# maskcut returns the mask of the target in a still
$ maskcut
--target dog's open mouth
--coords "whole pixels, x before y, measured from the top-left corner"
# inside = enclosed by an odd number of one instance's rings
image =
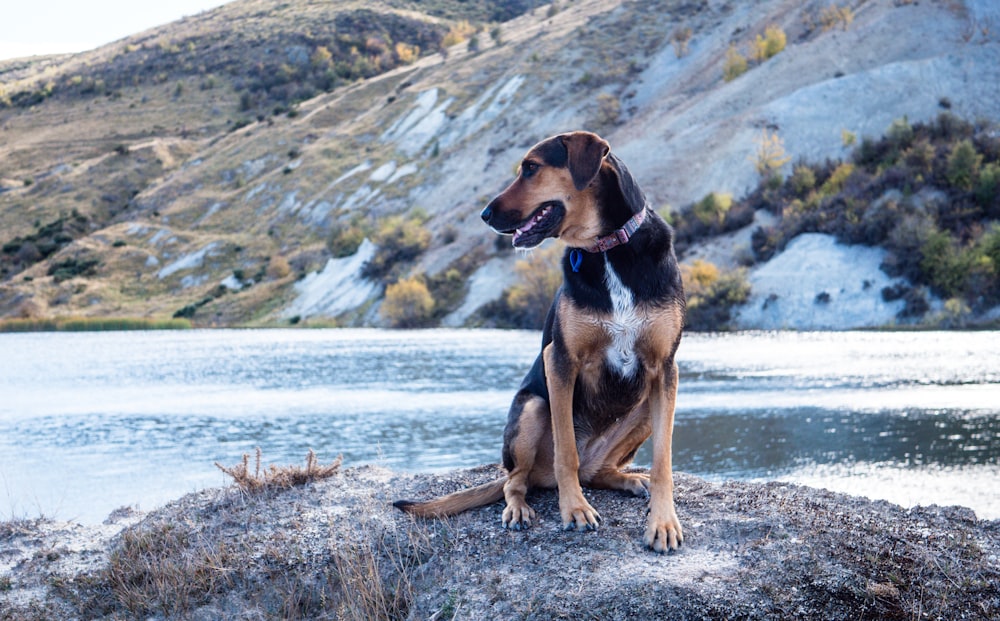
[[[561,201],[549,201],[542,204],[529,218],[514,229],[512,242],[514,247],[523,248],[531,248],[540,244],[545,238],[550,237],[565,216],[565,207]]]

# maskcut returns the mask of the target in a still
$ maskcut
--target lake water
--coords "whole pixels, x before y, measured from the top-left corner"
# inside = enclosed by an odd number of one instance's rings
[[[310,447],[324,463],[343,453],[346,465],[372,463],[409,471],[442,470],[498,461],[508,404],[538,350],[538,332],[471,330],[389,331],[367,330],[226,330],[218,331],[0,334],[0,518],[44,515],[93,523],[125,504],[147,511],[191,491],[228,482],[212,463],[234,464],[260,445],[266,464],[301,463]],[[1000,519],[1000,332],[685,334],[678,356],[681,373],[674,443],[674,468],[716,480],[731,478],[792,481],[904,504],[960,504],[973,507],[981,518]],[[651,462],[647,446],[636,457],[641,466]]]

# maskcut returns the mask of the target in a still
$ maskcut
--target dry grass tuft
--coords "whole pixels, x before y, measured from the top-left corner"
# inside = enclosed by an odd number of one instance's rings
[[[333,606],[338,619],[363,621],[369,619],[405,619],[416,596],[415,582],[420,567],[431,556],[430,533],[425,527],[413,525],[404,533],[391,531],[373,521],[364,524],[364,536],[343,543],[334,551],[332,560],[340,597]]]
[[[311,448],[307,454],[305,467],[297,466],[278,466],[272,465],[262,470],[262,451],[258,446],[256,450],[255,465],[252,473],[249,467],[249,454],[244,454],[241,463],[228,468],[215,461],[215,466],[234,479],[234,483],[246,494],[259,494],[270,490],[283,489],[333,477],[338,473],[342,462],[342,456],[338,456],[334,461],[327,465],[321,465]]]

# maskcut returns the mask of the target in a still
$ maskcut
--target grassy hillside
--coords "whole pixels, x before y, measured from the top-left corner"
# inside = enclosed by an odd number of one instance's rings
[[[181,317],[199,325],[347,324],[352,325],[532,325],[542,303],[522,285],[543,261],[527,264],[475,216],[486,201],[509,181],[513,166],[532,143],[554,133],[587,127],[604,135],[629,166],[658,212],[678,215],[680,249],[695,241],[721,245],[726,232],[746,236],[744,264],[762,261],[800,231],[832,232],[847,241],[892,245],[895,221],[882,227],[885,238],[868,240],[848,225],[875,202],[894,201],[894,217],[934,224],[921,227],[951,267],[932,274],[931,246],[895,258],[911,289],[958,300],[971,314],[986,310],[997,298],[988,268],[991,215],[974,189],[953,192],[945,182],[951,149],[968,139],[976,171],[970,183],[988,185],[996,161],[987,126],[957,129],[957,142],[923,134],[946,103],[957,119],[1000,119],[994,85],[1000,80],[1000,38],[987,26],[1000,12],[991,2],[901,3],[890,0],[739,3],[677,0],[581,0],[537,6],[535,2],[431,1],[332,2],[243,0],[78,55],[0,62],[0,317]],[[684,268],[699,299],[710,308],[745,300],[746,287],[723,271]],[[877,150],[877,156],[852,156],[843,135],[880,137],[893,119],[906,117],[915,136],[893,161],[875,138],[856,146]],[[763,130],[783,139],[789,163],[775,163],[783,178],[757,187],[756,141]],[[808,166],[817,186],[805,192],[794,169]],[[918,181],[909,161],[926,156],[933,160]],[[767,214],[755,239],[747,228],[755,214]],[[926,208],[928,192],[956,209]],[[700,199],[709,191],[734,197],[711,205]],[[703,326],[723,325],[726,314],[712,311]],[[367,237],[371,256],[354,255]],[[552,286],[543,274],[538,289]]]

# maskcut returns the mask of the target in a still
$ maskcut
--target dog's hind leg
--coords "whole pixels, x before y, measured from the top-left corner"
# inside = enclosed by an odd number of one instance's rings
[[[535,511],[526,503],[526,494],[530,486],[552,487],[554,482],[552,475],[545,476],[544,470],[552,471],[551,450],[546,448],[552,446],[548,407],[548,403],[540,397],[534,396],[525,402],[518,418],[516,434],[509,440],[507,449],[513,464],[504,487],[504,494],[507,505],[502,515],[502,527],[518,530],[530,527],[532,521],[535,517]],[[553,479],[550,483],[547,479]]]
[[[651,422],[648,404],[643,404],[609,430],[599,443],[595,443],[585,448],[581,456],[581,478],[586,477],[583,484],[593,488],[625,491],[640,497],[649,498],[649,476],[645,473],[634,472],[630,473],[620,471],[631,463],[637,450],[651,434]],[[599,446],[600,450],[593,450],[593,445]]]

